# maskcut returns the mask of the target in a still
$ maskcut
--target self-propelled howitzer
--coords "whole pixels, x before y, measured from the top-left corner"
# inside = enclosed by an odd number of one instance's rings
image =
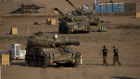
[[[69,1],[71,0],[66,0],[75,10],[76,11],[72,11],[72,14],[76,16],[86,16],[87,19],[88,17],[88,23],[91,25],[98,25],[99,21],[100,23],[100,18],[96,16],[96,12],[95,14],[94,10],[86,10],[82,7],[78,8],[75,7],[77,6],[74,6],[72,2]]]
[[[75,67],[79,65],[80,59],[80,55],[81,55],[77,50],[73,48],[69,48],[68,46],[75,45],[75,46],[79,46],[80,44],[80,42],[76,41],[71,41],[70,39],[66,38],[49,37],[45,36],[33,36],[28,39],[26,51],[27,51],[25,58],[26,64],[29,66],[33,66],[48,67],[48,66],[53,64],[54,63],[58,64],[56,65],[65,64],[69,64],[67,65]]]
[[[78,32],[76,33],[83,32],[89,33],[90,31],[90,27],[88,21],[87,23],[88,19],[88,18],[85,17],[87,16],[75,16],[71,14],[73,13],[63,14],[58,8],[54,9],[59,12],[60,15],[61,13],[61,17],[59,19],[60,23],[59,24],[59,33],[65,33],[63,34],[69,33],[73,33]]]

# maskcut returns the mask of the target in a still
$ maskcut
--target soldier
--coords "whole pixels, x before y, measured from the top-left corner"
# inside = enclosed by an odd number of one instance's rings
[[[119,62],[118,49],[116,49],[113,45],[113,51],[114,55],[113,60],[113,66],[115,66],[116,62],[120,65],[118,66],[121,66],[121,63]]]
[[[102,51],[103,53],[103,65],[109,66],[108,65],[107,60],[107,56],[108,48],[107,50],[104,44]],[[101,54],[100,53],[100,55],[101,55]]]
[[[0,49],[0,66],[2,63],[2,59],[1,54],[2,56],[2,51]]]

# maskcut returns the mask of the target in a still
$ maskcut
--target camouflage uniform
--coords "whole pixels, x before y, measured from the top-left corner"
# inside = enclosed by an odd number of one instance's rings
[[[116,47],[113,47],[113,51],[114,55],[113,60],[113,66],[115,66],[116,62],[121,66],[121,64],[119,60],[118,51],[119,50],[114,48]]]
[[[103,54],[103,65],[107,65],[108,67],[107,59],[107,55],[108,49],[104,48],[106,47],[104,45],[102,50]]]

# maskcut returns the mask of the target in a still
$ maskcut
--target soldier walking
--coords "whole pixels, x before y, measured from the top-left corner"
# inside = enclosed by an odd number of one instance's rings
[[[121,66],[121,64],[119,60],[118,52],[118,48],[117,50],[113,45],[113,51],[114,55],[113,60],[113,66],[115,66],[116,62],[120,65],[118,66]]]
[[[107,50],[104,44],[102,51],[103,55],[103,65],[109,66],[108,65],[107,60],[107,56],[108,48]]]

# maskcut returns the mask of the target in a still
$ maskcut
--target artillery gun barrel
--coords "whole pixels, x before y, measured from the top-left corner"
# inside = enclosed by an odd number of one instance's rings
[[[79,46],[80,44],[81,43],[77,41],[71,42],[72,41],[68,42],[59,42],[55,43],[56,48],[57,47],[61,45],[68,46],[72,45]]]
[[[61,12],[63,11],[61,11],[57,8],[55,8],[55,11],[58,11],[62,16],[67,17]]]
[[[45,8],[45,6],[41,7],[42,6],[36,6],[36,9]]]
[[[69,17],[65,15],[57,8],[55,8],[55,11],[58,11],[59,13],[60,14],[64,17],[58,20],[63,21],[61,20],[65,21],[71,21],[73,20]]]
[[[77,10],[77,8],[68,0],[66,0],[69,4]]]
[[[37,10],[41,8],[45,8],[46,7],[35,6],[33,7],[32,8],[32,9],[36,9]]]

